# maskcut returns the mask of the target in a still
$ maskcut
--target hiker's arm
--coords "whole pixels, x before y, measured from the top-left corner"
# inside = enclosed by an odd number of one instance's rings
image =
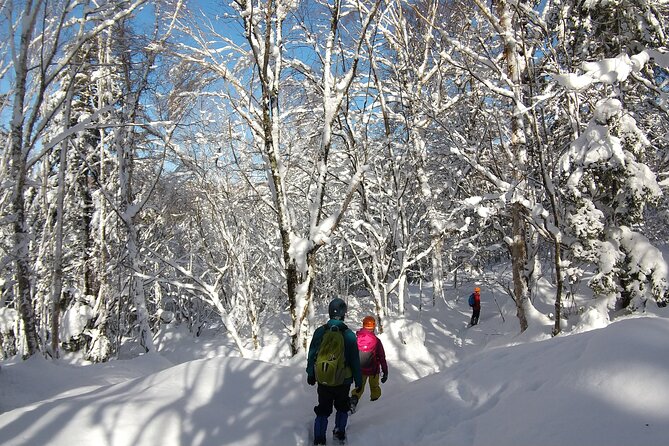
[[[381,366],[382,372],[385,375],[389,374],[388,373],[388,367],[386,359],[385,351],[382,343],[380,339],[378,339],[377,344],[377,358]]]
[[[349,329],[345,333],[344,340],[345,338],[345,353],[346,361],[350,368],[351,368],[356,388],[362,388],[362,377],[359,354],[357,343],[357,337],[353,331]]]
[[[322,338],[323,327],[319,327],[314,333],[309,347],[307,359],[307,364],[306,371],[308,376],[315,376],[315,362],[318,351]]]

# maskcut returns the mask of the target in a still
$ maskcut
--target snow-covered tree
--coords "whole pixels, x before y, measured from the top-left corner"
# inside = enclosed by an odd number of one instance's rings
[[[470,208],[479,224],[459,224],[453,229],[462,228],[464,237],[476,228],[497,232],[497,240],[505,242],[513,264],[513,287],[512,296],[516,304],[521,331],[527,328],[534,313],[530,298],[529,282],[533,261],[528,254],[531,226],[531,216],[538,199],[537,185],[533,178],[536,155],[530,110],[531,93],[528,60],[534,53],[526,33],[529,26],[522,12],[529,2],[514,3],[496,0],[489,5],[476,1],[473,9],[464,3],[451,9],[453,16],[461,18],[450,22],[461,23],[460,27],[450,28],[443,26],[438,29],[444,48],[439,54],[444,68],[450,71],[448,79],[453,91],[459,94],[457,106],[446,108],[436,117],[445,137],[444,148],[450,152],[448,159],[466,175],[458,184],[471,186],[461,196],[463,208]]]
[[[567,243],[574,260],[594,265],[596,273],[589,283],[597,295],[604,297],[600,308],[638,309],[643,307],[648,297],[664,302],[666,290],[665,266],[661,255],[644,234],[648,209],[659,202],[662,196],[657,177],[663,143],[656,130],[666,128],[669,116],[665,107],[667,63],[664,47],[667,43],[667,14],[669,6],[664,2],[595,2],[579,5],[550,3],[549,22],[564,24],[558,27],[554,78],[565,91],[563,108],[558,115],[567,117],[555,122],[564,122],[561,134],[571,136],[567,152],[561,155],[559,169],[565,180],[564,196]],[[571,277],[578,279],[583,272],[574,263],[569,269]],[[632,245],[643,246],[648,255],[642,260]]]
[[[11,87],[7,94],[12,104],[2,175],[5,184],[2,211],[3,223],[11,225],[11,244],[8,257],[14,265],[10,282],[16,285],[12,303],[19,309],[21,324],[22,351],[25,356],[33,355],[40,347],[34,306],[34,277],[31,265],[33,257],[31,238],[34,234],[27,217],[26,193],[30,187],[32,170],[51,150],[77,131],[94,122],[99,116],[92,115],[74,127],[65,128],[62,133],[45,141],[45,132],[54,117],[72,97],[68,92],[73,83],[58,83],[64,72],[72,69],[71,64],[76,63],[75,56],[85,44],[104,30],[136,10],[144,1],[129,2],[122,8],[116,8],[111,3],[89,9],[73,7],[76,2],[66,0],[50,3],[48,9],[42,0],[17,3],[11,0],[2,4],[3,14],[8,20],[9,51],[5,56],[5,68]],[[80,20],[71,20],[85,9],[88,13]]]
[[[179,51],[185,66],[195,66],[224,84],[224,90],[216,94],[237,111],[238,122],[252,138],[251,149],[264,160],[271,210],[275,213],[291,318],[291,347],[295,354],[306,341],[306,326],[311,306],[317,267],[317,252],[328,240],[349,203],[362,172],[342,173],[349,176],[348,189],[332,208],[326,207],[331,175],[340,168],[331,164],[334,150],[333,133],[342,105],[356,76],[359,61],[363,54],[363,40],[380,2],[373,2],[368,10],[338,0],[317,5],[310,18],[326,32],[310,34],[308,28],[288,28],[284,23],[296,13],[298,5],[291,1],[260,4],[249,1],[237,1],[230,12],[236,15],[243,28],[243,41],[219,35],[217,39],[191,32],[195,45],[183,45]],[[300,131],[311,125],[305,147],[291,147],[286,124],[303,111],[288,96],[288,92],[296,93],[318,107],[318,111],[308,114],[310,120],[300,123]],[[309,49],[292,54],[293,41],[283,34],[287,28],[298,33],[298,38],[314,44]],[[359,14],[359,22],[350,27],[351,33],[341,25],[342,16]],[[314,54],[320,63],[314,66],[306,63],[298,56],[306,54]],[[290,79],[289,68],[303,79],[301,86]],[[312,181],[312,185],[292,182],[293,175]],[[229,63],[239,57],[237,64]]]
[[[638,267],[635,261],[638,256],[633,254],[634,240],[640,237],[645,241],[636,245],[649,246],[649,241],[629,228],[642,224],[645,207],[659,200],[661,192],[654,173],[637,158],[648,142],[632,117],[625,114],[621,102],[614,98],[601,100],[596,106],[593,117],[581,136],[573,142],[568,153],[562,158],[561,167],[567,178],[568,195],[572,204],[569,208],[567,218],[570,230],[576,240],[572,248],[577,258],[591,261],[597,266],[598,272],[590,281],[590,285],[598,295],[618,299],[618,307],[624,308],[635,302],[632,308],[639,307],[640,297],[637,292],[639,285],[630,285],[629,280],[644,282],[649,278],[654,298],[659,300],[665,297],[667,279],[642,268],[642,278],[636,275]],[[667,270],[661,255],[656,255],[658,265],[651,270]]]

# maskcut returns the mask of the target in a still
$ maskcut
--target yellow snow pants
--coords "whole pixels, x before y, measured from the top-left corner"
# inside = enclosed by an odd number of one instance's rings
[[[371,401],[377,400],[381,395],[380,379],[380,375],[376,374],[371,376],[363,375],[363,381],[362,386],[359,393],[354,388],[350,394],[360,399],[365,389],[367,381],[369,381],[371,396]]]

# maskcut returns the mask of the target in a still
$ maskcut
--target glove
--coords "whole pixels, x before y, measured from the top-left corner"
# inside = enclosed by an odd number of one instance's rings
[[[362,393],[362,388],[360,387],[358,387],[354,389],[353,393],[355,393],[357,395],[361,395]],[[356,400],[357,402],[357,399]]]
[[[308,375],[307,378],[307,383],[311,386],[315,385],[316,381],[315,376]]]
[[[387,374],[383,374],[381,379],[381,383],[385,383],[386,382],[388,377]]]

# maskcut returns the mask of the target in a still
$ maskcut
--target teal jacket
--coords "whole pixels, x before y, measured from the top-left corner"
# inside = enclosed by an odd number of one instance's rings
[[[343,334],[345,347],[345,362],[347,367],[351,368],[352,376],[346,379],[343,383],[349,385],[354,381],[356,389],[362,387],[362,377],[357,340],[355,333],[347,327]],[[327,324],[316,329],[311,341],[308,352],[306,372],[309,377],[315,377],[315,362],[326,327],[338,326],[345,326],[344,322],[336,319],[330,319]]]

